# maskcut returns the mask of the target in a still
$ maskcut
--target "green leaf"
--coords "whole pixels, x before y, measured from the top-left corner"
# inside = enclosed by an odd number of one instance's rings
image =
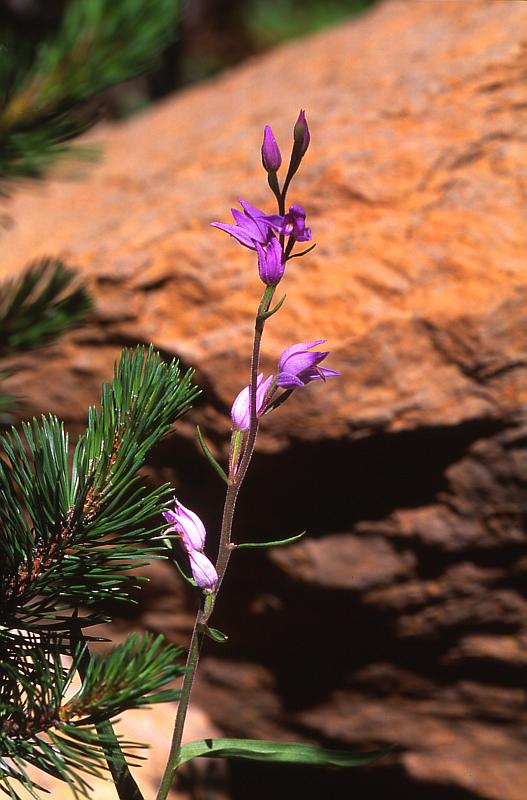
[[[268,414],[283,404],[291,395],[294,391],[294,389],[286,389],[267,406],[264,415]]]
[[[258,314],[257,318],[260,322],[267,319],[279,311],[283,304],[287,296],[284,294],[280,301],[271,309],[265,312]]]
[[[222,632],[205,624],[201,626],[202,631],[211,639],[216,642],[222,644],[226,643],[228,639],[228,636]]]
[[[197,428],[198,438],[203,452],[205,456],[209,462],[222,479],[228,486],[229,480],[225,472],[221,466],[215,458],[210,450],[207,445],[203,437],[198,425]]]
[[[288,260],[295,258],[301,257],[308,254],[310,252],[315,249],[316,245],[316,242],[309,247],[301,252],[295,253],[289,256]]]
[[[178,571],[185,581],[195,588],[198,586],[195,580],[186,574],[180,565],[176,558],[171,561],[176,567]]]
[[[388,748],[359,753],[346,750],[336,750],[324,748],[308,744],[277,742],[245,739],[229,739],[205,739],[193,741],[183,745],[178,764],[180,765],[196,757],[231,758],[264,761],[276,763],[307,764],[323,766],[334,766],[343,768],[364,766],[373,762],[390,752],[392,748]]]
[[[290,544],[299,540],[306,534],[306,530],[302,532],[286,539],[273,541],[254,543],[243,543],[235,545],[235,550],[242,549],[266,548],[270,547],[283,546]]]

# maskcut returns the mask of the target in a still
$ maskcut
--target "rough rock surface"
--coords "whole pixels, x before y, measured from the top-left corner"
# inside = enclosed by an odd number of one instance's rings
[[[206,399],[155,458],[158,474],[175,477],[184,501],[201,509],[212,531],[219,514],[221,489],[199,463],[190,425],[198,420],[221,455],[228,430],[223,415],[241,384],[259,283],[250,254],[207,223],[226,219],[237,195],[271,209],[258,156],[262,124],[270,121],[280,141],[287,140],[299,106],[308,108],[313,145],[291,199],[306,204],[318,247],[306,260],[291,262],[284,282],[288,303],[270,325],[263,356],[269,369],[285,344],[327,337],[334,365],[345,377],[305,390],[266,421],[259,451],[241,503],[238,531],[253,529],[260,485],[265,484],[269,504],[254,535],[285,535],[308,527],[312,538],[268,556],[239,554],[218,609],[217,625],[231,634],[228,645],[206,658],[196,696],[220,727],[230,734],[314,739],[341,745],[399,743],[400,749],[369,771],[309,775],[302,795],[358,796],[469,800],[523,800],[527,795],[526,691],[527,631],[525,506],[527,498],[527,273],[524,260],[527,247],[527,3],[450,0],[446,2],[388,2],[354,23],[287,46],[177,97],[123,126],[100,128],[89,137],[104,144],[105,158],[86,181],[20,190],[7,210],[13,224],[1,234],[10,270],[41,254],[61,254],[90,278],[98,305],[92,322],[44,359],[29,357],[11,385],[27,397],[28,410],[52,409],[78,429],[122,345],[144,340],[196,366]],[[248,774],[258,777],[252,797],[281,796],[299,795],[303,773],[236,766],[232,792],[241,798]],[[190,624],[183,594],[171,605],[159,595],[144,602],[139,620],[182,641]]]

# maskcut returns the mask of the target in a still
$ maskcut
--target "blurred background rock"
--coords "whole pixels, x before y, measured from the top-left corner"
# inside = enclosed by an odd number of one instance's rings
[[[13,225],[2,233],[4,274],[43,254],[55,253],[76,266],[89,283],[96,305],[88,324],[49,349],[46,359],[25,356],[8,384],[24,401],[20,417],[51,409],[77,433],[123,345],[152,341],[165,355],[196,366],[204,398],[151,463],[152,480],[173,480],[181,499],[204,516],[213,546],[223,489],[198,453],[194,425],[199,423],[218,455],[225,455],[230,402],[241,386],[259,283],[250,255],[207,226],[211,220],[226,220],[237,195],[270,208],[259,157],[261,129],[270,122],[280,142],[288,142],[299,107],[307,108],[313,143],[290,199],[306,205],[318,247],[308,258],[287,267],[287,303],[270,326],[263,357],[267,371],[288,343],[325,336],[342,379],[310,388],[265,420],[260,447],[240,503],[237,536],[275,538],[308,528],[310,537],[287,550],[234,558],[214,623],[231,637],[223,648],[208,647],[194,698],[224,734],[317,741],[337,747],[398,744],[395,754],[366,770],[337,772],[231,763],[228,792],[232,798],[398,797],[411,800],[523,800],[527,795],[527,717],[524,673],[527,664],[526,533],[527,272],[526,3],[397,1],[377,5],[358,20],[273,48],[122,123],[104,121],[86,139],[103,145],[104,159],[83,182],[19,188],[7,207]],[[146,626],[184,644],[189,638],[194,600],[167,563],[154,565],[139,605],[119,614],[113,631]],[[230,47],[211,16],[197,26],[207,51],[226,66],[253,49],[257,36],[246,22]],[[184,31],[168,61],[174,86],[186,83],[181,53],[197,47]],[[140,105],[167,91],[163,68],[149,84],[139,81]],[[108,108],[118,117],[121,100],[111,96]],[[260,511],[262,485],[268,508]]]

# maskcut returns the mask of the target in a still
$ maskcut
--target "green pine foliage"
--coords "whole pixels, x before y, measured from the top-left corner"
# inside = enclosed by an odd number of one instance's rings
[[[86,102],[108,88],[144,72],[163,48],[174,36],[179,13],[179,0],[73,0],[67,4],[61,25],[57,32],[35,49],[4,24],[0,29],[0,179],[4,184],[3,190],[7,191],[6,182],[13,179],[42,177],[47,167],[72,150],[67,142],[96,120],[95,105],[86,106]]]
[[[103,387],[100,407],[89,409],[87,428],[72,449],[62,423],[50,415],[23,425],[21,433],[14,428],[0,437],[0,544],[0,789],[14,799],[16,780],[37,793],[39,788],[28,777],[24,766],[29,763],[69,783],[76,793],[87,794],[87,783],[78,770],[98,775],[105,761],[122,763],[123,752],[107,722],[125,710],[178,697],[174,690],[161,688],[183,671],[175,662],[176,652],[158,638],[134,636],[107,656],[89,654],[83,630],[105,618],[102,604],[107,600],[128,600],[139,579],[129,571],[152,558],[163,556],[161,513],[171,499],[170,485],[147,489],[138,473],[150,451],[189,408],[199,392],[192,382],[192,371],[182,373],[177,362],[165,363],[151,347],[125,351],[115,369],[112,383]],[[82,676],[82,688],[71,700],[65,697],[76,671]],[[66,653],[73,657],[69,666],[64,660]]]
[[[58,259],[47,258],[36,261],[15,278],[0,284],[0,359],[38,348],[50,343],[64,334],[67,330],[79,325],[91,309],[91,300],[86,287],[77,277],[74,271],[68,268]],[[14,399],[0,391],[0,423],[7,423],[14,406]],[[9,370],[2,370],[0,374],[0,382],[9,376]],[[15,369],[11,364],[11,372]]]
[[[12,661],[3,661],[0,676],[0,791],[13,798],[19,797],[15,787],[18,781],[37,798],[39,785],[30,779],[27,770],[28,763],[68,783],[75,795],[88,793],[90,787],[83,774],[101,776],[105,768],[105,759],[116,760],[124,753],[132,764],[138,746],[129,742],[119,743],[112,732],[102,733],[102,725],[126,710],[177,699],[179,694],[176,690],[160,688],[182,674],[183,669],[176,662],[181,650],[164,644],[162,637],[145,634],[132,636],[105,656],[87,655],[85,643],[77,646],[69,663],[65,665],[59,638],[48,639],[45,646],[35,636],[26,638],[25,645],[10,653]],[[71,688],[76,672],[82,673],[82,686],[75,694]]]
[[[50,342],[59,337],[85,316],[91,308],[91,302],[85,286],[78,279],[74,271],[66,267],[60,259],[43,258],[30,265],[17,277],[0,284],[0,358],[5,357],[17,352],[34,349]]]

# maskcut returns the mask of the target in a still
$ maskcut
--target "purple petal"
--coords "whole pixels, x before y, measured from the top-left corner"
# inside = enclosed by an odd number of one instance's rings
[[[308,227],[300,234],[295,236],[296,240],[301,242],[306,241],[310,241],[312,237],[311,233],[311,229],[312,228]]]
[[[250,236],[251,238],[259,241],[261,237],[262,233],[259,226],[257,224],[251,217],[235,209],[231,210],[236,223],[236,226],[240,228]]]
[[[235,225],[214,222],[210,225],[226,232],[243,245],[253,250],[255,249],[253,238],[246,233],[243,229]]]
[[[234,401],[231,411],[231,418],[233,423],[233,427],[238,430],[249,430],[250,426],[250,386],[246,386],[237,396]],[[256,395],[256,407],[257,415],[260,416],[265,410],[264,406],[267,394],[274,377],[273,375],[269,376],[264,382],[263,377],[263,372],[258,375]]]
[[[213,590],[218,580],[218,576],[215,568],[213,564],[203,552],[196,550],[189,550],[188,554],[191,568],[194,579],[199,587],[204,590]]]
[[[298,378],[294,375],[287,373],[279,373],[277,377],[277,385],[281,387],[281,388],[292,389],[299,387],[303,387],[305,384]]]
[[[265,212],[253,206],[247,202],[240,198],[238,198],[238,201],[248,216],[255,220],[260,217],[264,217],[266,216]]]
[[[163,513],[166,520],[172,524],[172,530],[175,530],[180,536],[183,547],[188,550],[190,548],[202,550],[205,543],[206,531],[202,521],[194,512],[187,508],[175,498],[175,511],[169,510]]]
[[[266,215],[263,221],[265,224],[274,228],[281,233],[285,233],[286,222],[285,217],[277,214],[269,214],[271,215]]]
[[[322,374],[321,376],[323,379],[334,376],[341,376],[342,374],[341,372],[333,370],[328,368],[322,367],[318,367],[319,372]]]
[[[256,242],[256,248],[258,255],[258,267],[260,277],[265,284],[275,286],[279,283],[284,274],[285,264],[283,251],[279,241],[274,235],[265,250]]]
[[[285,370],[284,366],[287,360],[292,356],[310,349],[321,344],[325,343],[326,340],[317,340],[310,342],[305,342],[292,345],[284,350],[279,360],[279,372],[289,371],[291,370]]]
[[[290,355],[284,362],[282,368],[283,372],[300,376],[304,371],[314,367],[326,358],[329,352],[322,352],[318,351],[314,352],[303,351]]]

